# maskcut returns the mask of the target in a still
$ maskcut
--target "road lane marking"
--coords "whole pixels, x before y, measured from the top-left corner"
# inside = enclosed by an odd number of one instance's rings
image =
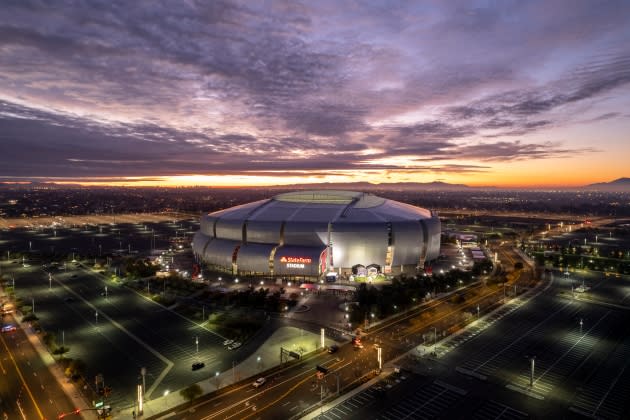
[[[22,383],[23,384],[41,419],[45,419],[28,385],[25,380],[23,375],[14,358],[12,354],[3,337],[0,335],[0,340],[1,340],[19,376]]]
[[[160,384],[164,378],[170,371],[174,367],[174,363],[172,362],[156,350],[123,326],[104,312],[100,311],[90,302],[84,299],[81,295],[77,293],[69,287],[58,280],[53,275],[52,279],[69,292],[85,303],[93,310],[109,321],[117,328],[122,331],[147,350],[167,365],[153,383],[149,389],[145,392],[145,396],[149,398],[153,392]]]

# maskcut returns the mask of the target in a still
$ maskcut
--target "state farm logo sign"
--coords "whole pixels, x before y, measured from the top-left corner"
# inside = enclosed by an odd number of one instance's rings
[[[307,257],[286,257],[284,256],[280,258],[280,262],[286,264],[287,268],[297,268],[301,269],[305,268],[306,263],[307,264],[311,264],[312,263],[312,259]]]
[[[280,260],[281,263],[295,263],[308,264],[312,263],[312,259],[307,257],[287,257],[283,256]]]

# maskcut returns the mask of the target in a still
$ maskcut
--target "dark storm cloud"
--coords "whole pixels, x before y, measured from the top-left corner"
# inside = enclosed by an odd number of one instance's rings
[[[57,2],[4,1],[0,13],[0,97],[7,100],[0,104],[0,176],[127,176],[254,173],[292,174],[307,170],[314,175],[339,170],[430,171],[431,160],[476,159],[483,162],[562,157],[594,150],[571,146],[571,139],[528,140],[527,136],[576,121],[571,106],[589,106],[625,91],[630,80],[629,2],[504,2],[493,4],[446,2],[430,5],[404,1],[351,3],[279,1],[268,2],[230,1],[69,1]],[[617,110],[593,110],[593,115],[580,115],[581,121],[600,121],[623,117]],[[433,165],[443,172],[471,172],[486,166]],[[378,163],[401,155],[416,161],[418,165],[402,166]]]

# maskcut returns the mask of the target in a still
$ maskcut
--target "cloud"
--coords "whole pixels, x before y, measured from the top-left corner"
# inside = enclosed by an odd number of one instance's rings
[[[594,149],[573,146],[571,138],[546,137],[548,133],[585,121],[605,121],[622,115],[612,104],[627,104],[630,75],[629,3],[621,1],[594,5],[589,1],[543,3],[507,2],[487,6],[471,3],[365,2],[360,5],[330,1],[290,2],[190,1],[175,5],[169,1],[101,2],[68,1],[51,7],[41,2],[8,2],[0,14],[0,99],[0,176],[101,177],[200,174],[236,174],[240,171],[323,174],[327,171],[350,170],[471,172],[490,168],[488,162],[554,158],[595,153]],[[480,165],[458,165],[457,159],[477,160]],[[390,163],[404,156],[406,165]]]

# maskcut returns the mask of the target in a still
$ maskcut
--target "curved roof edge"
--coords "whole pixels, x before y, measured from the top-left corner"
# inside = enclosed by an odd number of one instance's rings
[[[375,207],[384,203],[386,199],[367,193],[343,190],[307,190],[303,191],[298,191],[279,194],[273,197],[273,200],[284,202],[319,204],[328,204],[349,205],[354,204],[353,207],[360,208],[368,208]]]

